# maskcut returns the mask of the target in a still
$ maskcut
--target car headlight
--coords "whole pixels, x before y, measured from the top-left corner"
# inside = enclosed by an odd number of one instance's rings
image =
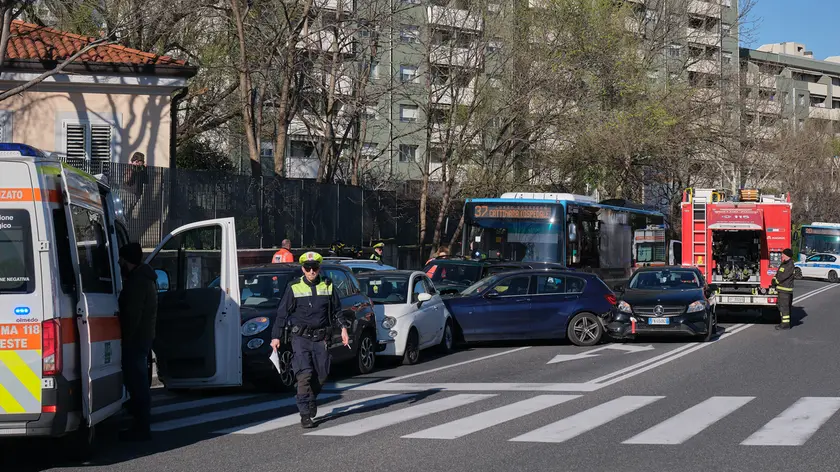
[[[619,311],[625,313],[632,313],[632,309],[630,305],[625,301],[621,300],[617,305],[618,312]]]
[[[397,322],[396,318],[386,316],[382,322],[382,326],[386,329],[390,329],[394,327],[395,326]]]
[[[699,300],[689,304],[687,312],[689,313],[700,312],[705,310],[706,308],[705,302],[701,300]]]
[[[249,320],[244,323],[241,328],[241,332],[242,336],[252,336],[257,334],[267,329],[270,324],[269,318],[265,317],[257,317]]]

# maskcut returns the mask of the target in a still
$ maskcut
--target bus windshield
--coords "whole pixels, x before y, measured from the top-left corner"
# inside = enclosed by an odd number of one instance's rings
[[[562,219],[558,217],[562,212],[562,206],[549,204],[541,205],[502,205],[497,206],[475,205],[465,211],[465,254],[474,258],[499,258],[515,261],[559,262],[562,257]]]
[[[828,228],[802,228],[802,245],[800,251],[805,254],[822,253],[829,253],[840,254],[840,229]]]

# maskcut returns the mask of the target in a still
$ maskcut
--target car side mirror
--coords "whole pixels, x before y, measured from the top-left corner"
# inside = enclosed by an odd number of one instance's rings
[[[431,294],[427,293],[420,293],[417,298],[418,301],[421,302],[425,302],[431,300],[432,296]]]
[[[495,290],[492,290],[485,294],[485,298],[491,299],[495,299],[500,298],[501,295]]]
[[[164,292],[169,290],[169,282],[170,278],[168,272],[162,269],[156,269],[155,272],[157,277],[156,281],[158,292]]]

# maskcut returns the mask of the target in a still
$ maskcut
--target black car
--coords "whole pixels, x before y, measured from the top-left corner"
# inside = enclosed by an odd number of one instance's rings
[[[289,341],[283,342],[278,353],[282,371],[279,375],[269,358],[272,351],[270,345],[271,335],[279,304],[288,283],[297,280],[303,275],[299,264],[265,264],[240,268],[241,315],[242,325],[243,374],[245,379],[255,384],[275,388],[290,388],[297,382],[291,370],[292,353]],[[374,367],[376,351],[381,349],[376,342],[375,316],[371,300],[362,292],[350,269],[337,264],[324,263],[321,267],[322,274],[331,280],[340,297],[345,316],[355,320],[349,332],[350,350],[342,344],[339,327],[334,327],[330,351],[333,363],[353,362],[356,370],[361,374],[369,373]]]
[[[710,301],[710,297],[718,288],[714,285],[707,285],[702,273],[695,267],[647,267],[637,270],[628,282],[626,287],[621,286],[615,287],[618,300],[610,320],[606,323],[606,331],[612,337],[618,339],[635,337],[641,335],[676,335],[693,336],[708,342],[716,332],[717,322],[714,305]]]
[[[480,280],[492,275],[507,271],[527,269],[560,270],[570,270],[561,264],[545,262],[508,261],[500,259],[469,259],[457,256],[435,258],[429,261],[423,269],[435,285],[442,296],[450,296],[458,293]]]

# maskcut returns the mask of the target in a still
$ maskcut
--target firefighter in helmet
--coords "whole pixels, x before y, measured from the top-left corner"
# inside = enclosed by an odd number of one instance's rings
[[[792,304],[794,285],[794,264],[792,258],[793,254],[791,249],[787,248],[782,253],[782,263],[776,275],[773,280],[773,284],[778,292],[777,303],[781,317],[781,323],[775,327],[777,330],[790,329],[790,319]]]

